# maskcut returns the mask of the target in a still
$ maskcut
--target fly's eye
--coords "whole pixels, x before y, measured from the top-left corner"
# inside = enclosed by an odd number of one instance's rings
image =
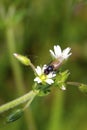
[[[48,66],[47,69],[49,72],[53,71],[53,66]]]

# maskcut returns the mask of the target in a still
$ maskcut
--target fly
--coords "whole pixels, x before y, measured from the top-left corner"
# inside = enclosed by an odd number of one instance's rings
[[[63,63],[57,60],[56,60],[52,62],[51,62],[44,71],[44,74],[48,75],[50,72],[57,71],[61,65]]]

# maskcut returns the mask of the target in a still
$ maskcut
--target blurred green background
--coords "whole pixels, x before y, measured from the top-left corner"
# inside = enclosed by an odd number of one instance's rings
[[[49,63],[50,59],[49,49],[53,49],[53,45],[59,44],[63,49],[69,46],[72,48],[72,55],[62,70],[69,69],[71,74],[68,81],[76,81],[81,82],[87,84],[87,4],[86,0],[26,0],[0,0],[0,105],[1,105],[22,95],[32,89],[32,87],[34,76],[33,72],[30,68],[26,67],[21,64],[13,57],[13,53],[16,52],[28,56],[32,62],[35,66],[44,64]],[[59,90],[55,89],[52,90],[51,94],[45,97],[37,97],[33,102],[29,108],[22,117],[22,118],[15,122],[4,126],[0,128],[0,130],[87,130],[87,95],[79,91],[77,87],[71,86],[67,86],[67,90],[63,92]]]

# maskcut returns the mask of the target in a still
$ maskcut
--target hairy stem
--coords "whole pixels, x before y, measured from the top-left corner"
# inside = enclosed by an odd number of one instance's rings
[[[68,85],[80,86],[81,84],[82,83],[74,82],[67,82]]]
[[[24,103],[28,101],[29,102],[28,107],[32,101],[38,93],[38,91],[30,91],[29,93],[25,94],[25,95],[18,98],[12,101],[1,106],[0,107],[0,113],[4,112],[19,105]]]

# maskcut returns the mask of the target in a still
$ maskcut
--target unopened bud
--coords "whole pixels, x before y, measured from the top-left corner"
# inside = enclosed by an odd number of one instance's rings
[[[15,53],[13,55],[23,64],[27,66],[31,65],[31,63],[30,59],[29,59],[25,56]]]
[[[79,86],[79,90],[85,93],[87,93],[87,85],[86,84],[82,84]]]

